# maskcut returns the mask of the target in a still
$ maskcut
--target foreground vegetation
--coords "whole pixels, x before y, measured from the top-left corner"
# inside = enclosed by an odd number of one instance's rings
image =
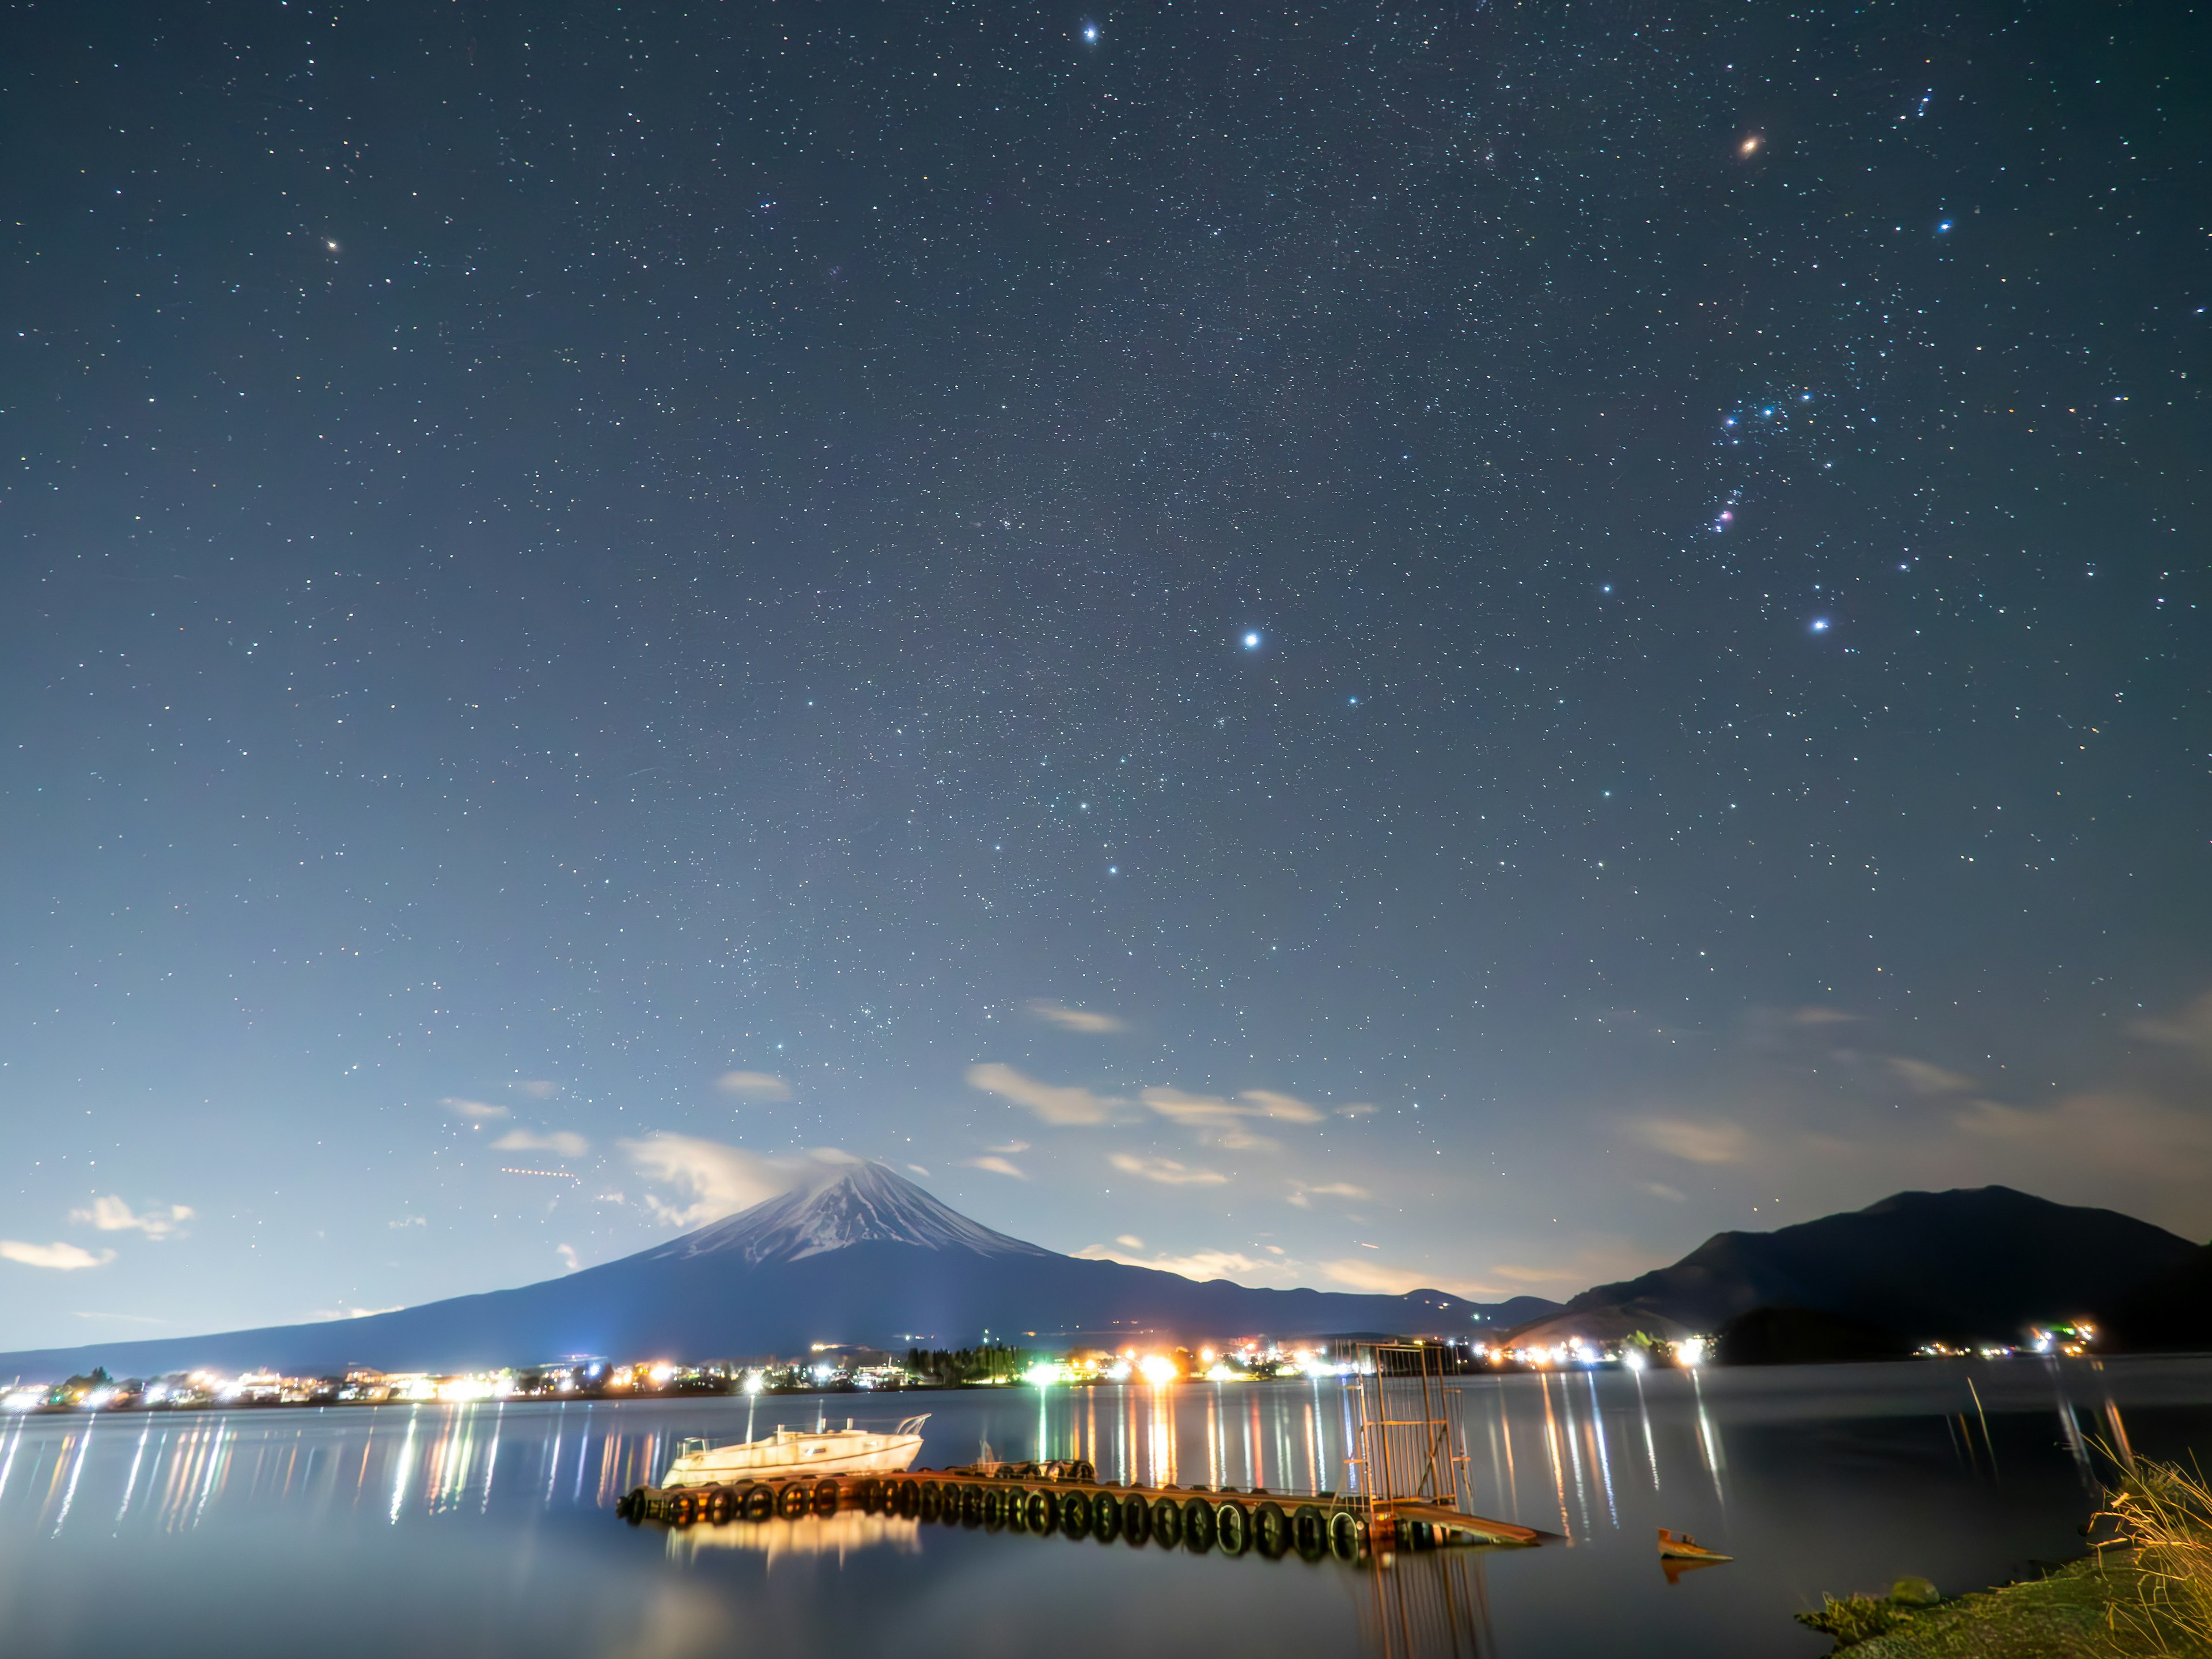
[[[1797,1615],[1801,1621],[1831,1635],[1856,1659],[2212,1659],[2212,1493],[2200,1475],[2173,1465],[2138,1465],[2108,1497],[2108,1508],[2097,1517],[2102,1534],[2095,1554],[2041,1578],[1945,1601],[1921,1580],[1902,1580],[1888,1595],[1829,1598],[1822,1609]]]

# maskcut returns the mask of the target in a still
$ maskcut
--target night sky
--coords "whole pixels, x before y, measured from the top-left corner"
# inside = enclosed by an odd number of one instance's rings
[[[1267,1284],[1562,1295],[1674,1258],[1719,1228],[1768,1228],[1914,1188],[2001,1182],[2212,1235],[2212,27],[2190,5],[1340,4],[1067,10],[994,4],[308,4],[9,5],[0,16],[6,293],[0,482],[0,1346],[90,1340],[336,1316],[557,1275],[757,1200],[837,1155],[885,1158],[985,1224],[1043,1244]]]

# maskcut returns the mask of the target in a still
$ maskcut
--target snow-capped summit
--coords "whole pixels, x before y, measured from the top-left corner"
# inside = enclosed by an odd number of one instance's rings
[[[879,1163],[857,1163],[839,1168],[827,1181],[805,1186],[678,1239],[650,1254],[659,1258],[735,1254],[749,1266],[787,1262],[865,1243],[893,1243],[929,1250],[993,1256],[1052,1255],[1041,1248],[989,1230],[952,1210],[922,1188]]]

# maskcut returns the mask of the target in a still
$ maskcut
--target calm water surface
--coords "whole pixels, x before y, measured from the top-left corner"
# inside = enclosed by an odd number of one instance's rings
[[[0,1425],[0,1645],[12,1658],[130,1652],[237,1656],[306,1644],[321,1655],[686,1656],[776,1651],[792,1654],[1161,1656],[1280,1649],[1353,1654],[1815,1656],[1827,1644],[1789,1618],[1826,1592],[1878,1587],[1910,1572],[1961,1591],[2078,1554],[2105,1444],[2154,1456],[2212,1452],[2212,1360],[1883,1366],[1468,1379],[1461,1393],[1475,1509],[1559,1534],[1543,1548],[1402,1556],[1390,1570],[992,1533],[864,1515],[668,1532],[613,1519],[613,1499],[664,1468],[681,1436],[739,1437],[857,1413],[865,1424],[929,1409],[925,1465],[965,1462],[986,1438],[1002,1456],[1089,1456],[1106,1478],[1300,1489],[1342,1485],[1352,1406],[1333,1382],[604,1404],[522,1404],[28,1418]],[[1658,1525],[1688,1530],[1738,1559],[1667,1582],[1652,1542]]]

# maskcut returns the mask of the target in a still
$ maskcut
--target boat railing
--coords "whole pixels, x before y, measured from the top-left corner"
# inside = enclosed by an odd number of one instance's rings
[[[921,1431],[921,1425],[927,1422],[931,1413],[925,1413],[902,1419],[894,1431],[897,1436],[917,1435]]]

